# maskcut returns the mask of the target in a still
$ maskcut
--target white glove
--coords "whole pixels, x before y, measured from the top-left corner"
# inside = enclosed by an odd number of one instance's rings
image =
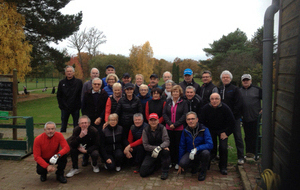
[[[160,146],[157,146],[153,151],[151,157],[156,158],[157,158],[159,153],[162,149]]]
[[[86,149],[86,145],[88,144],[81,145],[83,144],[80,144],[80,147],[84,147],[82,148]]]
[[[195,148],[190,152],[189,157],[190,160],[194,160],[194,157],[197,152],[197,148]]]
[[[49,161],[51,164],[55,165],[58,159],[59,158],[57,154],[55,154],[55,155],[51,157]]]

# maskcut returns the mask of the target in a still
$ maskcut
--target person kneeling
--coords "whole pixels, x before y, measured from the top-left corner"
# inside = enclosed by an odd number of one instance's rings
[[[192,167],[192,174],[198,173],[197,172],[201,161],[201,168],[199,172],[198,178],[199,182],[205,180],[206,176],[206,172],[209,167],[210,155],[210,151],[213,147],[213,142],[209,130],[203,125],[198,123],[197,113],[191,111],[186,114],[186,118],[187,126],[182,133],[179,148],[179,164],[178,175],[188,167]]]
[[[82,153],[82,154],[86,154],[91,155],[92,161],[91,166],[92,164],[93,170],[96,173],[100,172],[97,162],[99,155],[100,140],[98,130],[94,127],[90,125],[91,122],[88,116],[84,115],[79,118],[78,126],[74,128],[73,133],[69,140],[71,149],[72,168],[66,176],[67,177],[71,177],[80,172],[78,168],[78,155]]]
[[[161,161],[161,165],[162,171],[161,179],[163,180],[167,179],[168,175],[170,160],[170,152],[168,147],[170,143],[169,137],[166,128],[161,124],[159,124],[159,119],[157,114],[152,112],[149,116],[149,124],[150,126],[145,127],[145,128],[142,135],[143,145],[146,151],[146,156],[141,166],[140,171],[140,175],[141,177],[145,177],[153,173],[156,167],[154,166],[158,165],[158,162]]]

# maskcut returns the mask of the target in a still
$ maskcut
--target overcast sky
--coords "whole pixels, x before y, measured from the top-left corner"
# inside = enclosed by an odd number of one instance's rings
[[[97,0],[72,0],[65,8],[60,11],[64,14],[73,14],[83,11],[83,21],[80,27],[80,30],[94,26],[105,33],[108,42],[99,46],[99,51],[106,54],[120,54],[128,56],[132,45],[141,45],[149,41],[154,53],[154,57],[158,59],[165,59],[172,62],[176,57],[183,59],[191,59],[198,60],[207,59],[203,49],[209,47],[209,44],[227,34],[234,31],[238,28],[246,34],[250,40],[259,27],[263,26],[264,15],[266,10],[271,4],[273,0],[212,0],[208,1],[198,0],[187,0],[183,1],[169,0],[154,0],[150,1],[140,0],[111,0],[107,1]],[[76,50],[67,47],[67,39],[55,46],[58,49],[67,48],[70,54],[76,54]],[[279,25],[275,24],[275,32],[277,35]],[[278,21],[278,12],[274,20]]]

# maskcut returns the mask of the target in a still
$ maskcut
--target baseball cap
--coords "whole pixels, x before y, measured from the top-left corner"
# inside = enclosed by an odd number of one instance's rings
[[[193,71],[189,68],[188,68],[184,70],[184,75],[192,75],[193,73]]]
[[[155,119],[159,119],[158,115],[155,113],[151,113],[149,116],[149,120],[153,118]]]
[[[157,75],[153,73],[150,77],[151,79],[153,77],[158,78],[158,76]]]
[[[128,73],[124,73],[122,78],[126,78],[126,77],[130,78],[130,74]]]
[[[107,64],[106,69],[109,68],[111,68],[115,69],[116,68],[112,65],[108,65]]]
[[[251,80],[252,78],[250,74],[243,74],[241,78],[242,82],[244,79],[248,79]]]
[[[134,89],[134,84],[133,84],[129,82],[130,83],[125,84],[125,88],[124,86],[125,89],[131,88]]]

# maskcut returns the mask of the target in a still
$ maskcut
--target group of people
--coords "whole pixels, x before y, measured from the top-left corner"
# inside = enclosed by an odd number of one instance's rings
[[[163,74],[164,85],[158,86],[159,78],[156,74],[151,74],[149,86],[144,84],[144,76],[140,74],[135,75],[135,84],[131,83],[131,77],[129,73],[124,73],[121,82],[115,72],[115,68],[110,64],[106,68],[106,77],[99,79],[99,69],[93,68],[90,73],[91,79],[83,84],[81,80],[74,78],[75,71],[72,66],[66,66],[65,71],[66,78],[59,82],[57,94],[58,103],[61,110],[61,132],[66,132],[69,116],[72,115],[74,128],[72,136],[66,141],[59,132],[55,132],[56,126],[53,122],[46,123],[44,127],[45,132],[35,139],[33,152],[37,165],[37,173],[41,175],[40,180],[44,182],[47,178],[47,173],[55,170],[53,165],[57,164],[57,180],[63,183],[68,182],[64,176],[64,170],[67,162],[66,157],[69,151],[72,159],[72,168],[65,177],[71,177],[80,172],[78,165],[78,155],[83,154],[82,166],[87,166],[90,156],[92,168],[95,173],[99,172],[98,159],[100,157],[105,169],[119,171],[125,165],[135,166],[134,172],[139,173],[142,178],[148,176],[161,166],[161,179],[167,179],[169,169],[174,166],[179,174],[188,168],[192,168],[190,173],[197,174],[199,182],[205,180],[207,171],[210,167],[211,161],[217,158],[217,147],[219,140],[219,168],[222,175],[227,175],[228,143],[228,136],[233,133],[237,149],[238,164],[244,164],[244,145],[240,128],[241,118],[244,127],[245,135],[246,153],[254,155],[257,132],[256,128],[258,115],[261,111],[261,104],[262,92],[261,88],[252,85],[252,79],[250,74],[244,74],[241,78],[243,86],[239,88],[231,83],[232,75],[227,69],[221,73],[220,78],[222,82],[222,86],[218,88],[212,82],[211,71],[202,72],[202,87],[193,80],[193,70],[188,68],[183,71],[184,80],[176,85],[172,79],[172,74],[167,71]],[[80,108],[82,113],[80,118]]]

